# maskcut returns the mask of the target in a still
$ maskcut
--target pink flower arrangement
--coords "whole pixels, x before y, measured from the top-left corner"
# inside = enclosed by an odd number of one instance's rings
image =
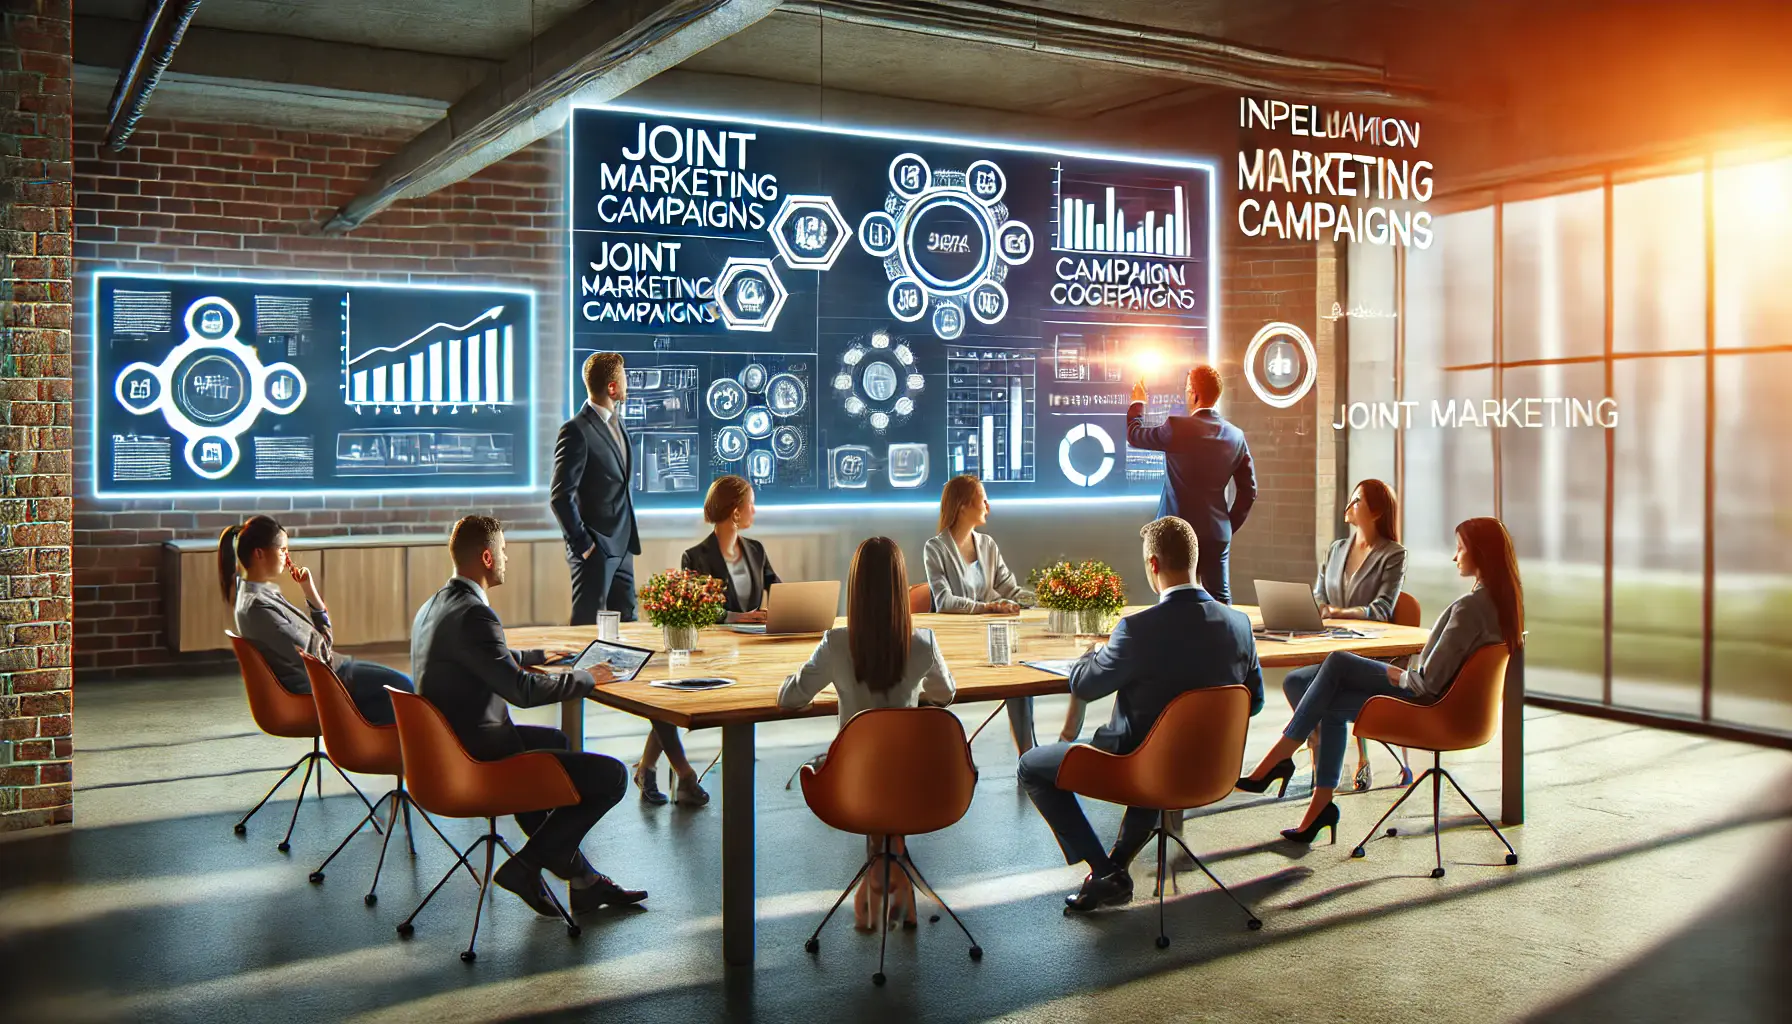
[[[657,627],[702,627],[715,624],[724,618],[726,598],[722,581],[703,573],[677,569],[657,573],[650,578],[639,594],[640,603],[650,622]]]

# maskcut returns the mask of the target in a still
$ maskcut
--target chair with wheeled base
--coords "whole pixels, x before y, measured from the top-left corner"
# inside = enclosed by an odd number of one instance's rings
[[[388,688],[393,704],[402,757],[416,807],[445,817],[486,819],[486,832],[469,847],[405,920],[397,926],[398,935],[409,938],[414,932],[414,920],[462,865],[471,869],[471,858],[483,846],[485,861],[468,948],[460,954],[463,963],[476,961],[476,941],[483,905],[491,887],[496,849],[501,846],[511,858],[516,854],[495,827],[497,817],[553,809],[579,803],[579,793],[559,760],[548,751],[528,751],[493,761],[477,761],[464,748],[440,710],[422,696]],[[576,938],[581,931],[551,886],[545,890],[567,929],[568,936]]]
[[[872,709],[857,714],[841,728],[819,769],[805,765],[800,774],[805,801],[820,820],[834,829],[861,835],[882,837],[881,854],[868,858],[804,945],[807,953],[818,953],[820,932],[874,863],[881,863],[884,881],[882,902],[877,919],[881,934],[878,970],[871,979],[878,985],[885,984],[884,966],[888,932],[890,867],[893,863],[915,887],[938,903],[966,935],[971,959],[980,961],[983,951],[965,925],[925,879],[908,851],[892,852],[892,836],[910,837],[942,830],[961,820],[969,807],[977,780],[961,722],[942,707]]]
[[[1356,732],[1363,737],[1433,752],[1435,763],[1413,782],[1352,851],[1353,858],[1366,857],[1366,847],[1389,817],[1428,779],[1432,782],[1432,821],[1437,860],[1431,878],[1445,877],[1441,851],[1440,808],[1442,783],[1447,780],[1507,849],[1505,864],[1514,866],[1519,860],[1511,844],[1447,771],[1441,768],[1441,752],[1478,748],[1493,739],[1500,719],[1510,650],[1503,644],[1486,645],[1472,653],[1438,703],[1423,706],[1392,696],[1375,696],[1366,701],[1356,720]],[[1389,827],[1385,836],[1394,837],[1398,829]]]
[[[302,766],[304,771],[289,826],[277,849],[282,853],[290,851],[290,842],[313,770],[317,768],[317,798],[322,799],[322,773],[319,762],[331,765],[371,812],[372,804],[320,747],[321,730],[315,704],[309,694],[293,694],[281,686],[260,651],[249,641],[230,631],[226,631],[240,668],[252,717],[259,729],[272,736],[312,740],[312,749],[287,769],[256,805],[234,825],[236,835],[245,835],[249,821]]]
[[[405,785],[404,768],[396,725],[377,725],[367,720],[338,676],[327,663],[308,654],[301,654],[309,679],[326,750],[337,768],[365,775],[392,775],[395,781],[394,787],[382,796],[308,879],[315,884],[324,882],[326,868],[369,823],[378,826],[378,808],[390,801],[379,857],[364,903],[370,907],[377,902],[377,887],[390,840],[397,828],[401,808],[409,853],[415,858],[411,813],[414,803]],[[445,836],[425,811],[417,813],[459,859],[461,851]],[[480,882],[470,865],[466,869],[476,885]]]
[[[1156,841],[1159,932],[1155,945],[1161,950],[1170,944],[1164,922],[1168,840],[1172,840],[1247,916],[1248,928],[1257,931],[1263,923],[1189,848],[1174,828],[1175,814],[1222,801],[1232,792],[1243,756],[1250,711],[1250,691],[1242,685],[1230,685],[1185,691],[1170,702],[1135,751],[1121,756],[1085,744],[1077,744],[1067,752],[1058,770],[1057,787],[1093,799],[1130,807],[1156,808],[1163,812],[1150,837]]]

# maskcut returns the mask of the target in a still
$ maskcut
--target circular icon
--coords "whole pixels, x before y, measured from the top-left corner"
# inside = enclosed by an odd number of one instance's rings
[[[943,303],[935,308],[932,319],[933,330],[937,336],[945,340],[954,340],[962,334],[964,326],[964,318],[960,307],[955,304]]]
[[[1032,231],[1029,225],[1016,219],[1003,222],[997,230],[996,245],[997,255],[1006,263],[1013,265],[1027,262],[1032,254],[1034,242]]]
[[[234,439],[220,435],[202,434],[189,439],[186,450],[187,461],[199,475],[208,479],[217,479],[225,476],[236,466],[239,456],[239,449]]]
[[[923,317],[927,305],[927,297],[919,282],[912,277],[902,277],[892,282],[888,294],[888,304],[893,316],[904,322],[915,322]]]
[[[176,393],[180,409],[197,424],[218,424],[231,419],[249,402],[247,370],[235,357],[212,350],[203,350],[184,361],[176,373]]]
[[[894,217],[883,211],[874,211],[865,215],[859,224],[858,235],[861,245],[868,254],[879,257],[889,256],[894,250],[897,243],[897,232]]]
[[[916,154],[905,153],[896,157],[890,165],[889,174],[891,185],[898,194],[910,199],[931,185],[931,171],[926,161]]]
[[[279,412],[290,410],[302,401],[305,393],[305,385],[302,377],[294,370],[283,366],[271,368],[264,381],[265,394],[264,399],[272,410]]]
[[[155,372],[155,368],[146,363],[136,363],[126,368],[117,379],[115,386],[116,396],[119,402],[134,413],[142,414],[151,411],[162,398],[162,384]]]
[[[731,419],[738,415],[745,409],[747,402],[747,390],[738,382],[731,378],[719,378],[711,384],[707,392],[706,400],[707,408],[712,416],[719,419]]]
[[[188,309],[185,316],[186,327],[190,336],[216,341],[235,336],[240,327],[240,317],[229,303],[218,297],[207,297],[194,302]]]
[[[748,437],[762,439],[770,435],[773,428],[771,413],[765,407],[755,407],[747,411],[742,421],[742,426]]]
[[[748,447],[748,439],[744,430],[739,426],[729,425],[718,430],[715,437],[715,448],[718,456],[727,461],[738,461],[746,454]]]
[[[755,483],[762,484],[771,481],[775,474],[775,462],[770,452],[760,449],[749,453],[746,461],[747,475]]]
[[[1002,321],[1007,311],[1009,300],[1006,291],[1000,284],[992,281],[985,281],[974,288],[969,296],[967,304],[973,316],[982,323],[992,325]]]
[[[899,386],[898,373],[890,364],[879,359],[866,364],[863,370],[861,383],[867,398],[879,403],[886,402],[893,398]]]
[[[770,298],[770,291],[762,277],[746,274],[734,283],[732,291],[733,307],[749,318],[762,315]]]
[[[794,416],[802,410],[806,402],[806,389],[800,378],[791,373],[781,373],[772,377],[766,385],[766,400],[771,412],[781,417]]]
[[[779,459],[788,460],[798,457],[803,451],[803,437],[800,431],[793,426],[785,425],[775,429],[771,438],[771,447],[773,452]]]
[[[988,160],[976,160],[966,170],[966,187],[980,201],[987,205],[993,205],[1000,201],[1006,186],[1005,175],[997,165]]]
[[[1059,447],[1059,462],[1061,471],[1072,484],[1082,487],[1094,487],[1103,481],[1114,468],[1116,447],[1112,438],[1100,425],[1092,423],[1081,423],[1072,427],[1062,440]],[[1100,461],[1092,471],[1086,472],[1078,468],[1077,462],[1073,457],[1073,450],[1085,439],[1095,442],[1101,450]]]
[[[762,364],[755,362],[747,365],[738,376],[738,381],[745,390],[751,393],[759,393],[764,389],[768,375],[766,367]]]
[[[968,290],[988,270],[991,248],[987,215],[958,194],[941,192],[921,198],[905,213],[904,250],[913,271],[932,290],[952,294]]]
[[[1301,327],[1285,322],[1270,322],[1258,330],[1247,347],[1244,363],[1248,383],[1261,400],[1274,408],[1288,408],[1299,402],[1311,389],[1317,377],[1317,354],[1310,339]]]

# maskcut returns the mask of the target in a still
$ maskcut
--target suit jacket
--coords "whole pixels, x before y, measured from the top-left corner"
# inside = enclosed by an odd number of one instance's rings
[[[640,554],[641,549],[631,491],[632,445],[620,445],[593,406],[588,403],[561,427],[556,443],[550,487],[550,504],[572,559],[577,559],[594,544],[606,558],[619,558],[628,553]]]
[[[1258,714],[1264,703],[1263,681],[1248,616],[1215,600],[1203,590],[1194,588],[1173,593],[1154,606],[1120,619],[1105,646],[1081,658],[1068,673],[1071,694],[1087,702],[1115,693],[1116,700],[1110,721],[1096,730],[1091,745],[1115,754],[1132,753],[1170,702],[1187,690],[1238,684],[1251,690],[1251,715]]]
[[[432,596],[417,613],[411,636],[411,669],[417,692],[441,710],[469,754],[480,760],[494,760],[524,751],[524,746],[508,714],[507,703],[522,707],[535,707],[587,696],[595,687],[589,672],[541,673],[527,671],[526,666],[542,664],[546,659],[542,650],[513,651],[507,647],[500,619],[471,586],[457,576]]]
[[[311,692],[309,677],[298,651],[304,652],[329,663],[339,676],[346,675],[353,660],[333,650],[331,620],[323,609],[300,610],[283,595],[276,584],[239,580],[234,612],[234,621],[238,635],[251,642],[263,656],[276,680],[290,693],[307,694]]]
[[[1316,602],[1338,608],[1365,607],[1369,619],[1386,622],[1391,620],[1395,602],[1403,586],[1406,564],[1406,549],[1399,543],[1382,538],[1370,551],[1354,577],[1346,580],[1346,567],[1351,540],[1348,536],[1333,543],[1315,581],[1313,591]]]
[[[963,575],[965,567],[950,532],[943,532],[925,542],[924,563],[934,611],[946,613],[972,613],[984,599],[983,594],[970,594]],[[993,538],[983,533],[973,532],[977,560],[982,569],[986,592],[995,594],[995,600],[1009,600],[1029,608],[1037,601],[1033,592],[1022,587],[1003,559]]]
[[[1127,436],[1130,447],[1165,452],[1166,478],[1157,517],[1176,516],[1189,523],[1200,540],[1229,541],[1233,532],[1243,525],[1256,498],[1257,489],[1251,456],[1243,432],[1209,408],[1184,416],[1170,416],[1163,424],[1149,428],[1142,423],[1144,403],[1130,404],[1127,416]],[[1228,482],[1236,483],[1236,494],[1228,507],[1225,493]]]
[[[683,551],[681,558],[681,569],[706,574],[723,582],[727,599],[725,607],[728,612],[741,613],[758,610],[762,605],[766,591],[771,585],[781,582],[759,542],[744,536],[736,538],[748,568],[749,590],[745,595],[737,594],[716,534],[712,531],[701,543]]]

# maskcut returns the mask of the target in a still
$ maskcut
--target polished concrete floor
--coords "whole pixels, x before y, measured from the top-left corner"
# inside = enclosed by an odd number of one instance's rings
[[[1266,923],[1258,933],[1198,872],[1183,875],[1167,914],[1174,944],[1160,952],[1147,868],[1133,906],[1082,920],[1062,917],[1058,900],[1078,882],[1013,778],[1015,755],[998,721],[974,745],[982,777],[968,818],[947,831],[912,841],[915,858],[976,933],[987,954],[975,964],[949,920],[890,935],[887,987],[872,987],[878,944],[837,917],[812,958],[801,943],[855,867],[856,839],[824,829],[783,780],[832,736],[832,720],[766,726],[759,731],[759,962],[752,972],[725,971],[719,956],[720,809],[646,808],[631,797],[595,828],[585,847],[600,869],[653,893],[644,910],[589,918],[577,941],[501,893],[487,908],[476,965],[459,961],[473,910],[469,883],[448,886],[404,942],[392,929],[451,859],[434,836],[419,837],[417,857],[389,856],[376,907],[362,902],[379,843],[359,837],[315,887],[305,877],[361,813],[359,802],[333,777],[321,805],[307,799],[289,855],[274,850],[292,804],[272,802],[239,839],[230,827],[299,749],[255,732],[234,678],[87,685],[79,691],[76,827],[0,841],[0,1020],[328,1020],[449,1022],[496,1019],[743,1020],[1785,1021],[1792,1012],[1792,754],[1537,710],[1527,714],[1530,822],[1509,834],[1523,861],[1507,868],[1493,836],[1465,825],[1465,807],[1446,798],[1445,879],[1434,880],[1429,836],[1375,842],[1364,861],[1347,852],[1394,797],[1392,761],[1378,754],[1377,790],[1344,798],[1340,843],[1302,850],[1278,841],[1277,829],[1297,822],[1307,782],[1298,779],[1286,802],[1237,794],[1189,823],[1190,842]],[[593,709],[589,747],[632,760],[644,732],[638,720]],[[1497,806],[1497,745],[1450,761],[1484,807]],[[1260,755],[1284,719],[1278,698],[1253,725],[1248,757]],[[713,757],[719,737],[697,733],[692,757]],[[1416,805],[1401,825],[1424,833],[1430,808]],[[1097,805],[1096,825],[1111,835],[1118,811]],[[443,823],[459,842],[475,833],[471,822]],[[1041,723],[1056,722],[1062,703],[1043,701]],[[987,707],[959,709],[972,725]]]

